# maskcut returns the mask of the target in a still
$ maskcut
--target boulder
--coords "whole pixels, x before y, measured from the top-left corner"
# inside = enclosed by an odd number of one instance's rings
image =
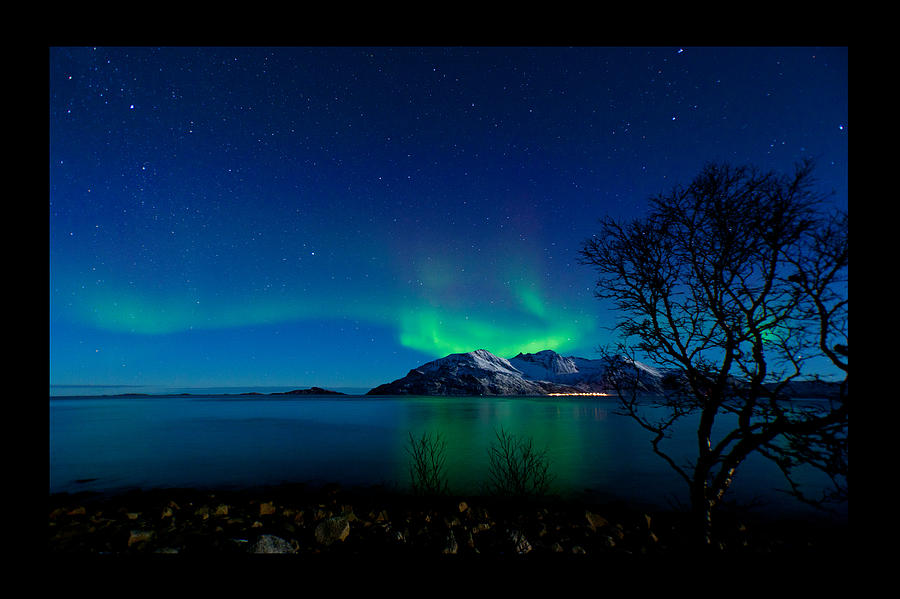
[[[615,548],[616,543],[612,536],[608,535],[601,535],[599,538],[599,542],[600,546],[607,548]]]
[[[453,555],[457,554],[458,550],[458,544],[456,540],[455,536],[452,530],[451,530],[445,540],[445,544],[442,550],[442,554],[449,554]]]
[[[509,531],[509,538],[512,542],[516,553],[522,555],[529,553],[533,548],[526,538],[523,532],[517,529],[513,529]]]
[[[262,554],[279,554],[296,553],[296,548],[288,541],[275,535],[261,535],[256,542],[251,548],[251,553]]]
[[[316,540],[321,544],[328,546],[338,541],[343,541],[349,535],[350,531],[349,520],[345,517],[332,517],[324,520],[317,525],[314,532]]]
[[[130,547],[135,544],[143,542],[148,541],[154,537],[154,531],[140,530],[132,530],[129,537],[127,542],[127,546]]]
[[[593,513],[589,511],[585,511],[585,515],[592,532],[607,525],[608,521],[603,517]]]

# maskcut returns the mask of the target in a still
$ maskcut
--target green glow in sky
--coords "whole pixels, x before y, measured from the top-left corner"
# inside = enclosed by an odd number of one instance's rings
[[[397,339],[401,345],[437,357],[482,348],[504,357],[511,357],[520,352],[535,352],[546,349],[561,351],[579,346],[585,329],[584,316],[580,324],[564,311],[549,308],[534,289],[523,286],[514,291],[520,310],[491,311],[490,306],[469,302],[468,311],[459,306],[443,308],[423,302],[401,309],[388,304],[353,303],[337,301],[326,302],[314,297],[275,296],[271,297],[248,296],[243,302],[196,299],[180,294],[152,297],[131,291],[106,291],[85,296],[81,308],[82,319],[101,329],[145,335],[163,335],[188,330],[205,330],[329,317],[351,317],[372,323],[387,324],[396,328]]]
[[[499,356],[509,358],[520,352],[531,353],[547,349],[562,351],[577,346],[581,338],[576,324],[559,316],[543,320],[533,318],[526,314],[521,314],[521,320],[511,320],[507,318],[501,321],[426,308],[411,310],[402,316],[399,323],[401,344],[436,357],[481,349],[485,349]]]
[[[489,260],[464,259],[455,253],[401,252],[383,262],[395,262],[396,272],[384,271],[377,277],[355,277],[352,285],[323,276],[274,279],[282,283],[269,289],[248,285],[246,289],[227,288],[228,281],[161,282],[136,288],[108,278],[102,286],[85,288],[70,283],[71,299],[65,306],[57,302],[55,307],[81,323],[106,331],[155,337],[188,331],[208,331],[250,326],[321,320],[352,320],[386,329],[397,345],[436,358],[483,348],[507,359],[521,352],[532,353],[547,349],[563,352],[574,351],[597,344],[594,319],[548,293],[547,268],[540,257],[519,248],[504,248],[494,252]]]
[[[273,323],[302,317],[302,312],[296,303],[262,298],[250,299],[246,302],[228,303],[196,299],[179,294],[168,296],[155,296],[143,295],[130,291],[119,290],[92,294],[80,304],[82,318],[100,329],[144,335],[162,335],[189,330],[219,329],[256,324]]]

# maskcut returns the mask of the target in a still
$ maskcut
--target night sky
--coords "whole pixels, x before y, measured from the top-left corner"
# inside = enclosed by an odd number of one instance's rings
[[[56,48],[49,48],[50,394],[73,393],[85,386],[152,388],[225,387],[367,389],[400,377],[423,362],[452,353],[483,348],[504,357],[545,349],[590,358],[608,341],[615,314],[593,296],[595,272],[577,262],[577,251],[603,216],[640,217],[649,197],[689,182],[709,160],[790,172],[801,158],[814,157],[819,188],[845,209],[848,195],[848,48],[767,47],[739,48],[274,47]]]

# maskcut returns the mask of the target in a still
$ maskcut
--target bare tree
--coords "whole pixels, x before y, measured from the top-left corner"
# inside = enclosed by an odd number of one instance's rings
[[[495,431],[496,443],[491,443],[488,451],[489,463],[489,478],[488,489],[495,495],[506,497],[525,498],[544,495],[548,490],[554,476],[549,472],[550,465],[547,448],[539,450],[535,448],[531,437],[521,438],[507,432],[501,427],[500,431]]]
[[[425,431],[418,440],[409,432],[409,441],[406,450],[410,458],[408,467],[413,494],[430,496],[435,495],[442,495],[448,493],[448,482],[445,468],[446,456],[446,444],[440,433],[432,436]]]
[[[603,351],[610,361],[609,378],[619,395],[621,409],[651,433],[653,448],[687,483],[701,543],[712,543],[712,516],[745,459],[754,451],[773,460],[783,471],[795,495],[814,504],[847,498],[848,393],[848,215],[826,213],[822,196],[814,191],[811,162],[803,162],[788,176],[724,164],[708,164],[690,185],[653,198],[647,217],[627,222],[602,219],[600,233],[583,243],[580,260],[598,271],[597,297],[611,299],[619,311],[620,343]],[[824,363],[842,379],[838,392],[828,402],[791,402],[791,390]],[[696,455],[691,463],[680,463],[665,452],[664,441],[685,417],[697,418]],[[831,477],[835,488],[825,497],[812,497],[796,482],[795,470],[804,465],[818,468]],[[638,357],[668,372],[665,388],[648,395],[646,372],[638,367]],[[720,433],[723,420],[730,426]]]

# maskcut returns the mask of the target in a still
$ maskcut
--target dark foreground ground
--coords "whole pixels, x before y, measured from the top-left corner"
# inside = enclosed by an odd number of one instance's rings
[[[804,568],[827,569],[844,565],[852,551],[848,525],[751,518],[727,512],[718,515],[718,542],[712,551],[699,553],[691,544],[685,514],[677,512],[647,512],[620,504],[597,504],[548,498],[516,501],[490,497],[412,497],[380,488],[346,489],[336,486],[312,487],[298,485],[237,491],[174,489],[129,492],[111,496],[95,494],[50,495],[48,549],[52,561],[66,563],[164,564],[212,559],[219,563],[283,562],[315,569],[320,564],[427,563],[452,566],[511,565],[545,568],[556,566],[598,567],[608,575],[616,567],[686,564],[691,565],[714,563],[724,565],[774,565],[794,571]]]

